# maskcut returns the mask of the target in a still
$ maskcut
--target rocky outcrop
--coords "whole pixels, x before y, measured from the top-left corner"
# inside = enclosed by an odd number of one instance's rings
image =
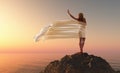
[[[86,53],[80,54],[82,53],[78,53],[71,55],[67,55],[63,57],[60,61],[58,60],[56,60],[52,62],[48,65],[47,65],[45,69],[41,72],[39,73],[118,73],[120,72],[115,72],[106,60],[105,60],[100,57],[95,56],[93,55],[89,55]]]
[[[120,73],[120,71],[116,71],[116,73]]]

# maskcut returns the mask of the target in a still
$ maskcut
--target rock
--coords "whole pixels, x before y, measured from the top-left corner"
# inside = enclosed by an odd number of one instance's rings
[[[41,72],[39,73],[119,73],[119,71],[117,72],[115,72],[106,60],[105,60],[100,57],[95,56],[93,55],[89,55],[86,53],[81,53],[83,54],[79,53],[78,53],[71,55],[67,55],[63,57],[60,61],[58,60],[56,60],[52,62],[48,65],[47,65],[45,69]]]
[[[116,71],[116,73],[120,73],[120,71]]]

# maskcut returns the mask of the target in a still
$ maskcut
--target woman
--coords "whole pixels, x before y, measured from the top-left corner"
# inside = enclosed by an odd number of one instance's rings
[[[85,24],[81,24],[84,26],[86,26],[86,22],[86,20],[83,15],[83,13],[79,13],[78,18],[76,18],[71,14],[69,10],[67,11],[70,16],[74,19],[80,22],[81,22],[85,23]],[[81,31],[79,33],[80,38],[79,36],[79,38],[80,42],[79,40],[79,45],[81,53],[83,53],[83,49],[85,41],[85,37],[80,35]]]

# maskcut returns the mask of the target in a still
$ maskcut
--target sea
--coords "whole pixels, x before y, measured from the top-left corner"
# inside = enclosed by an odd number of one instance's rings
[[[50,63],[49,62],[53,61],[54,60],[60,60],[60,58],[61,58],[66,55],[62,53],[1,53],[0,56],[0,73],[38,73],[45,68],[46,65]],[[116,70],[120,70],[120,58],[117,58],[120,56],[116,57],[112,57],[104,56],[106,57],[101,57],[107,60],[107,62],[109,62],[112,67]]]

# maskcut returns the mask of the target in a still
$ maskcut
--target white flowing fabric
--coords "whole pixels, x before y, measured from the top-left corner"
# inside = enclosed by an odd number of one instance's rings
[[[85,33],[86,23],[81,22],[74,20],[61,20],[54,22],[51,24],[44,26],[40,31],[35,37],[34,39],[36,43],[37,40],[38,42],[40,38],[45,39],[53,39],[57,38],[55,39],[60,38],[74,38],[85,37]]]

